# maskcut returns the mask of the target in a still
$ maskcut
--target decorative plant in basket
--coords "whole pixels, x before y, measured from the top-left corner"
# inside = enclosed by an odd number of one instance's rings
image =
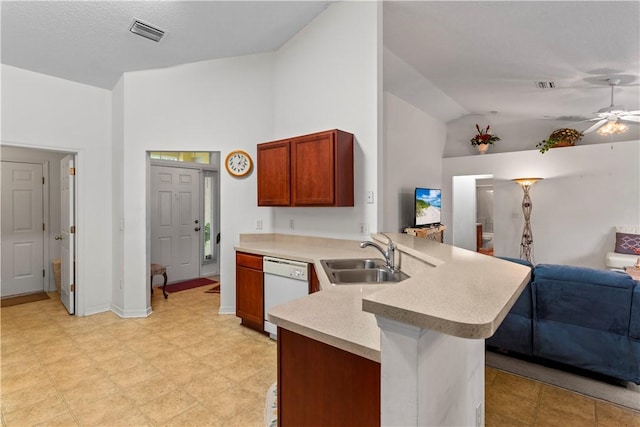
[[[488,147],[488,145],[492,144],[497,141],[500,141],[500,139],[497,135],[493,135],[489,125],[485,128],[481,129],[478,124],[475,125],[477,133],[470,141],[472,146],[477,147],[479,152],[484,153]]]
[[[583,135],[583,133],[575,129],[567,128],[562,128],[553,131],[547,140],[544,140],[536,145],[536,148],[540,148],[540,152],[544,154],[547,151],[551,148],[571,146],[575,145],[575,143],[581,139]]]

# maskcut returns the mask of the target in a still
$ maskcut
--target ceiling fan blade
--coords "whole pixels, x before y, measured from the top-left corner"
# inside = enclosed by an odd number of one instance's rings
[[[586,134],[591,132],[595,130],[606,123],[609,120],[605,119],[602,119],[587,129],[588,130],[583,131],[583,134]]]
[[[633,111],[629,111],[624,113],[624,115],[638,115],[640,114],[640,110],[635,110]]]
[[[619,119],[623,121],[627,121],[640,123],[640,117],[636,116],[623,116],[619,118]]]

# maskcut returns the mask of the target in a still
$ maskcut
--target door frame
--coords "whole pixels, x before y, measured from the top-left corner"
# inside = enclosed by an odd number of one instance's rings
[[[68,147],[54,147],[35,144],[27,144],[16,142],[2,141],[3,146],[42,151],[54,152],[61,154],[70,154],[76,156],[76,183],[74,196],[75,198],[76,222],[76,287],[75,296],[76,308],[74,316],[84,316],[86,308],[84,289],[77,285],[86,283],[86,268],[81,255],[86,249],[86,237],[88,234],[82,232],[85,228],[85,218],[83,214],[86,209],[83,198],[78,195],[84,194],[85,188],[85,184],[82,179],[85,162],[85,155],[84,150]],[[47,199],[43,201],[46,207],[46,222],[45,239],[51,240],[49,211],[50,195],[48,194]],[[45,244],[45,263],[50,254],[48,248],[48,244]],[[49,165],[47,165],[47,174],[49,174]],[[48,176],[49,182],[52,177]],[[14,161],[8,158],[7,161]],[[48,272],[47,267],[44,272]]]
[[[0,160],[0,167],[2,162],[20,163],[27,164],[42,165],[42,174],[45,179],[45,183],[42,190],[43,220],[45,228],[42,234],[43,258],[43,268],[45,273],[42,279],[43,289],[44,292],[55,290],[55,283],[52,284],[53,275],[51,274],[53,269],[49,262],[50,256],[50,251],[49,247],[52,236],[51,231],[51,223],[49,201],[50,203],[49,187],[51,182],[49,172],[49,160],[38,161],[12,160],[16,157],[8,156],[7,158],[3,157]]]

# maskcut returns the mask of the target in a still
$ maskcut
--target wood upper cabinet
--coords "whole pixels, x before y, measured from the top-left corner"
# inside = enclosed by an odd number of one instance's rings
[[[258,145],[257,153],[258,193],[258,206],[354,206],[353,135],[336,129]]]
[[[290,189],[290,146],[289,141],[277,141],[271,143],[259,144],[257,152],[258,196],[258,206],[288,206],[291,204]]]
[[[236,315],[242,319],[242,324],[262,332],[264,316],[263,309],[263,283],[262,256],[238,252],[236,254]]]

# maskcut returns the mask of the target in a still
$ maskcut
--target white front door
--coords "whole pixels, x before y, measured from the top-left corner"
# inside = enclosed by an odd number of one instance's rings
[[[199,249],[201,228],[199,212],[199,170],[161,166],[151,166],[151,195],[150,200],[151,238],[151,263],[166,265],[169,282],[177,282],[198,277],[200,273],[200,253]]]
[[[2,161],[1,186],[2,217],[1,222],[2,242],[1,261],[2,271],[1,276],[0,293],[2,297],[29,293],[40,292],[44,290],[44,252],[43,189],[43,166],[39,164],[23,163]]]
[[[75,203],[75,156],[69,155],[61,160],[60,167],[61,211],[61,243],[60,247],[61,267],[61,282],[60,297],[61,301],[70,314],[74,314],[75,308]]]

